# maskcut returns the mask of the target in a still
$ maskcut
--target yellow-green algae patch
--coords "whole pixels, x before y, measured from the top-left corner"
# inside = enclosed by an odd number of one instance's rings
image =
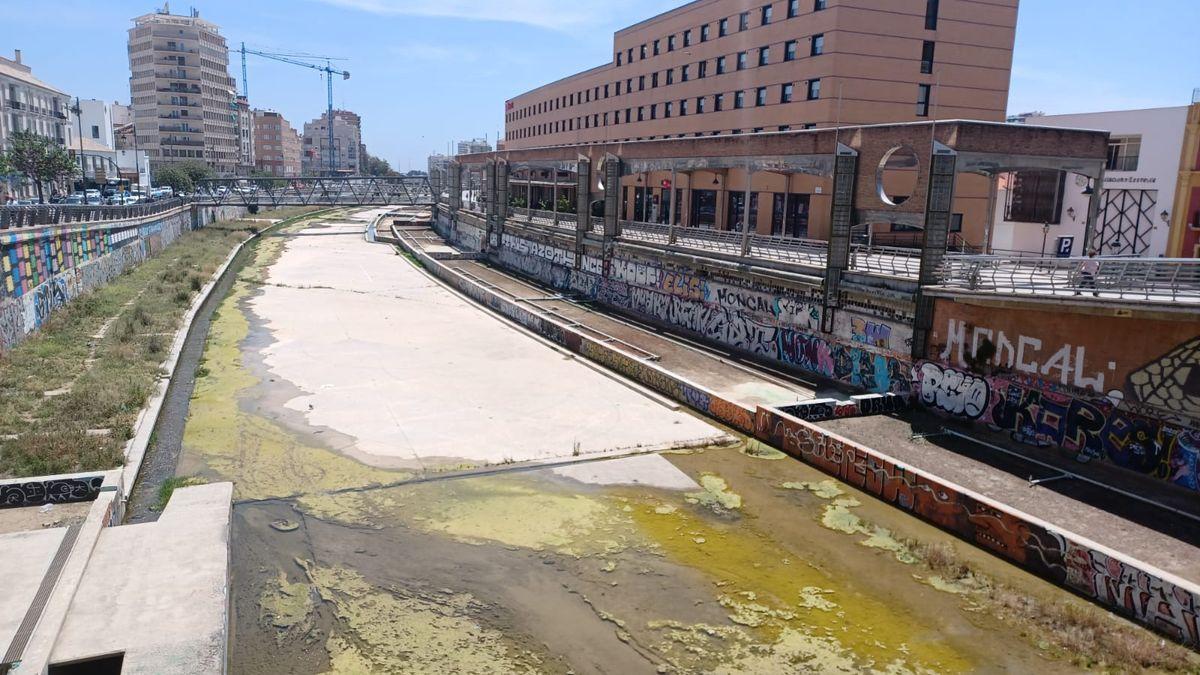
[[[280,572],[277,579],[268,583],[260,597],[260,619],[264,624],[272,626],[285,632],[291,629],[307,625],[314,606],[311,587],[307,583],[299,582],[293,583],[288,581],[284,573]]]
[[[739,495],[729,490],[726,481],[715,474],[705,473],[701,477],[699,482],[704,491],[687,493],[686,500],[690,503],[699,504],[720,513],[740,509],[742,505],[742,499]]]
[[[250,291],[249,284],[239,278],[214,315],[204,353],[207,376],[197,378],[183,441],[185,452],[198,457],[213,472],[235,483],[235,496],[240,499],[274,497],[395,481],[407,474],[373,468],[323,448],[307,445],[275,422],[240,409],[238,400],[242,393],[259,383],[259,379],[243,367],[240,345],[249,333],[249,322],[238,304]],[[282,246],[282,239],[268,237],[260,241],[256,254],[242,278],[261,278],[266,268]]]
[[[536,550],[550,550],[576,556],[619,551],[631,544],[629,536],[632,530],[627,504],[620,498],[600,497],[568,492],[546,485],[534,486],[527,478],[513,476],[492,476],[388,490],[403,493],[396,498],[410,505],[400,515],[407,521],[425,531],[443,533],[461,541],[472,543],[494,542]]]
[[[500,632],[482,626],[471,618],[471,614],[488,608],[467,593],[437,593],[419,594],[397,589],[379,589],[348,569],[306,563],[304,567],[311,583],[339,619],[337,631],[326,642],[332,673],[458,673],[469,675],[537,672],[537,656],[512,645]]]
[[[637,526],[668,560],[699,570],[713,581],[716,600],[727,610],[731,626],[693,625],[665,620],[648,623],[661,637],[655,646],[675,668],[685,671],[746,672],[835,672],[875,668],[901,672],[959,672],[974,669],[968,657],[938,639],[936,626],[923,625],[914,612],[853,592],[833,593],[823,589],[839,586],[827,573],[810,564],[794,564],[798,556],[768,537],[747,527],[745,521],[736,524],[715,521],[702,510],[660,513],[650,501],[631,513]],[[695,543],[697,536],[706,542],[702,545]]]
[[[770,460],[780,460],[789,456],[770,446],[755,440],[748,440],[741,447],[740,452],[752,458]]]
[[[803,481],[799,482],[786,482],[780,485],[782,488],[794,490],[806,490],[823,499],[833,499],[845,493],[833,479],[826,479],[818,482]]]

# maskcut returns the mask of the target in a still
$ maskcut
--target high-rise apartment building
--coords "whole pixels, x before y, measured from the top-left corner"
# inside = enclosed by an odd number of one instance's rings
[[[237,95],[235,105],[239,151],[237,173],[241,175],[248,175],[254,169],[256,149],[255,144],[255,124],[254,111],[250,108],[247,97],[243,95]]]
[[[954,118],[1003,121],[1007,104],[1018,0],[712,0],[697,0],[616,32],[611,62],[529,91],[506,102],[506,150],[549,145],[788,130],[817,127]]]
[[[461,155],[466,154],[472,154],[492,151],[491,145],[484,138],[475,138],[457,142],[457,154]]]
[[[302,156],[302,170],[305,175],[355,175],[361,173],[361,164],[363,153],[361,134],[361,119],[359,115],[347,110],[333,110],[333,165],[330,167],[328,112],[304,125]]]
[[[255,169],[278,176],[294,177],[301,175],[301,139],[289,122],[278,112],[267,110],[254,110],[254,121]]]
[[[171,15],[165,11],[136,17],[129,33],[130,89],[138,146],[147,152],[153,165],[189,160],[201,160],[222,174],[236,174],[241,156],[234,82],[228,72],[228,47],[217,25],[201,19],[195,10],[188,16]]]

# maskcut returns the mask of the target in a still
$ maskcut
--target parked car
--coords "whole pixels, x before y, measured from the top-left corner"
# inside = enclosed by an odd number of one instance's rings
[[[68,205],[79,205],[85,203],[85,196],[81,194],[77,193],[68,196],[64,199],[63,204]]]
[[[102,198],[98,195],[93,196],[86,196],[86,205],[102,205]]]

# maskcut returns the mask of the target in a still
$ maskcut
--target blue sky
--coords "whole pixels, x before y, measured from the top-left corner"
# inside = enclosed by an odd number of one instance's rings
[[[546,82],[600,64],[610,57],[612,31],[681,4],[680,0],[242,0],[192,0],[203,17],[219,24],[232,49],[242,41],[265,51],[303,52],[343,57],[352,79],[335,83],[335,103],[362,114],[367,149],[401,169],[423,168],[429,152],[444,151],[449,140],[486,134],[492,142],[503,125],[503,100]],[[1058,113],[1188,104],[1193,87],[1200,87],[1200,60],[1188,55],[1197,45],[1194,30],[1200,23],[1200,2],[1193,0],[1021,0],[1009,112],[1036,110]],[[9,9],[0,23],[0,48],[7,57],[18,47],[38,77],[76,96],[129,101],[126,32],[134,16],[153,11],[161,2],[117,0],[55,0],[46,11],[12,11],[15,5],[33,5],[35,0],[0,0]],[[252,106],[277,109],[299,128],[325,108],[325,86],[317,72],[251,57],[249,87]],[[231,74],[241,81],[240,58],[231,54]],[[187,13],[188,3],[176,1],[170,7],[175,14]]]

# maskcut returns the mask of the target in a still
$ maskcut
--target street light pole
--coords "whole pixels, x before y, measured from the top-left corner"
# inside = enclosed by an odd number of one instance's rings
[[[81,107],[80,98],[76,96],[76,103],[72,112],[76,115],[77,121],[77,127],[79,139],[79,146],[80,176],[81,185],[86,185],[86,171],[84,162],[82,138],[83,140],[82,128]]]

